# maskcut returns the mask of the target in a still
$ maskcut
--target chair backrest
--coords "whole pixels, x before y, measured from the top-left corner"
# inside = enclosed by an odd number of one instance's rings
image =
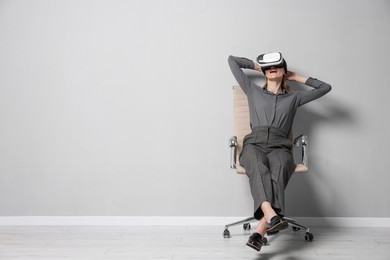
[[[240,165],[239,160],[239,156],[242,150],[243,146],[243,140],[245,136],[251,132],[250,123],[249,109],[247,97],[240,86],[233,86],[233,118],[235,135],[237,138],[237,145],[236,162],[237,172],[243,174],[245,173],[245,169]]]
[[[236,167],[237,173],[241,174],[245,174],[245,169],[241,166],[239,161],[239,157],[243,148],[243,140],[245,136],[251,132],[250,122],[249,107],[247,97],[240,86],[233,86],[233,119],[235,135],[237,138],[237,144],[236,157],[235,159],[236,163]],[[308,172],[308,167],[302,164],[297,164],[294,172]],[[293,140],[292,133],[290,133],[289,139]]]

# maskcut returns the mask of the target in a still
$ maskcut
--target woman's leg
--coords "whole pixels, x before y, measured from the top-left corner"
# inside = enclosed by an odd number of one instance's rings
[[[262,218],[259,222],[257,227],[255,231],[255,232],[260,234],[263,238],[265,236],[267,227],[267,222],[265,218]]]
[[[268,201],[272,201],[273,194],[273,190],[271,177],[271,173],[269,169],[267,156],[257,145],[250,144],[245,145],[241,154],[240,161],[241,165],[245,168],[249,180],[251,192],[254,202],[254,215],[256,219],[260,219],[264,217],[264,213],[262,210],[261,206],[264,202]]]
[[[261,204],[261,209],[264,215],[265,220],[269,223],[266,228],[267,234],[276,233],[287,228],[288,227],[288,223],[283,217],[285,213],[284,200],[284,191],[295,167],[294,161],[291,154],[290,150],[286,149],[275,149],[267,154],[269,164],[269,168],[271,173],[272,185],[272,189],[273,193],[271,199],[266,201]]]
[[[273,208],[270,202],[266,201],[261,204],[261,210],[262,210],[264,214],[264,218],[267,223],[270,223],[272,218],[277,215],[277,214]]]
[[[272,207],[277,214],[284,216],[285,214],[285,201],[284,192],[291,177],[295,168],[295,164],[290,150],[284,149],[278,149],[269,153],[268,156],[270,167],[273,189],[274,195],[272,203]]]

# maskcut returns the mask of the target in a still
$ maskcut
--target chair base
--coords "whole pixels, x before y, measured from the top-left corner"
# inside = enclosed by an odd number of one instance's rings
[[[248,218],[235,222],[225,225],[225,229],[223,233],[223,237],[225,238],[229,238],[231,237],[230,233],[229,228],[230,227],[242,224],[244,230],[248,230],[252,229],[250,223],[258,221],[253,217],[248,217]],[[294,231],[298,231],[304,228],[305,232],[305,240],[311,242],[309,241],[313,241],[314,237],[312,233],[310,231],[309,227],[304,226],[298,223],[295,219],[285,217],[283,218],[287,221]],[[263,240],[263,244],[265,245],[267,244],[267,240],[264,236]]]

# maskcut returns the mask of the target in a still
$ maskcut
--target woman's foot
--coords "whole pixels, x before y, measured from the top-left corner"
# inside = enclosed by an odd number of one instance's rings
[[[267,230],[266,228],[267,234],[274,234],[279,232],[280,231],[288,228],[288,222],[283,218],[277,215],[273,217],[272,217],[270,222],[268,225]]]
[[[262,246],[262,236],[258,233],[253,233],[249,238],[247,243],[245,244],[248,246],[258,251],[260,251],[260,250]]]

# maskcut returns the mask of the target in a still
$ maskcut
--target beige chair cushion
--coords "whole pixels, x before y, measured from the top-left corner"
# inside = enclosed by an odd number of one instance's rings
[[[233,114],[234,128],[235,134],[237,138],[237,148],[236,161],[237,173],[241,174],[245,174],[245,169],[241,166],[239,162],[239,156],[242,150],[243,146],[243,140],[245,136],[251,132],[250,123],[249,109],[247,97],[240,86],[233,86]],[[297,164],[294,173],[308,172],[308,168],[302,164]]]

